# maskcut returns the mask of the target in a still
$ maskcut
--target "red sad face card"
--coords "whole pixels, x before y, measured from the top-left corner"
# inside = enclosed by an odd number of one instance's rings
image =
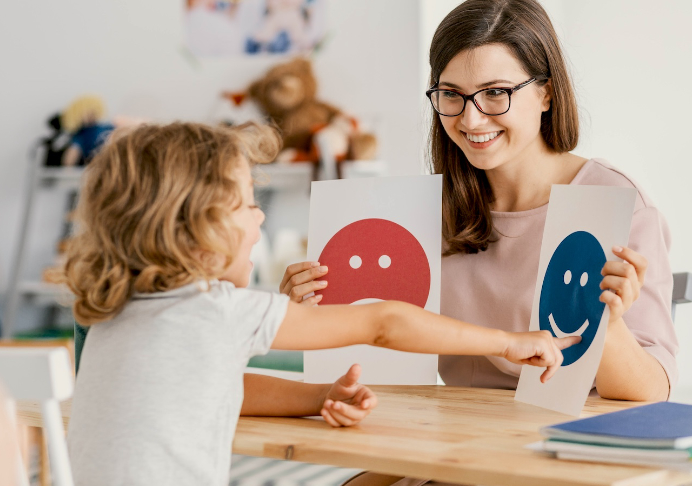
[[[425,307],[430,289],[430,268],[424,249],[412,233],[399,224],[381,218],[371,218],[354,222],[342,228],[329,241],[319,256],[319,262],[329,268],[330,275],[324,278],[330,285],[319,293],[324,295],[320,305],[339,304],[355,304],[380,300],[396,300],[410,303],[421,307]]]
[[[308,246],[308,259],[329,267],[328,274],[324,278],[329,284],[321,293],[323,298],[319,305],[347,304],[358,305],[388,300],[407,302],[439,313],[441,226],[441,176],[414,176],[410,177],[390,177],[316,182],[312,184]],[[366,346],[351,346],[340,349],[304,352],[305,381],[309,383],[324,383],[337,379],[354,363],[359,363],[363,370],[361,382],[369,384],[435,384],[437,376],[437,356],[401,352]]]

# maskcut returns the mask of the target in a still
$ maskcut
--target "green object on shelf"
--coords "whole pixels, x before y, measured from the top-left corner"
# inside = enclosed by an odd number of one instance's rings
[[[254,357],[249,360],[248,367],[298,372],[303,372],[303,351],[287,351],[271,350],[267,355]]]
[[[51,329],[47,329],[23,332],[14,334],[12,339],[19,340],[26,340],[49,339],[72,339],[74,336],[74,330],[71,328],[53,328]]]

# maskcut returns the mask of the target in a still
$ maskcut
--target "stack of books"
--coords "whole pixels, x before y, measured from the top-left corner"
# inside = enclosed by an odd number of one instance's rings
[[[543,453],[547,453],[560,459],[608,463],[630,464],[675,469],[692,472],[692,405],[669,402],[660,402],[541,428],[541,433],[546,439],[541,442],[530,444],[526,448]]]

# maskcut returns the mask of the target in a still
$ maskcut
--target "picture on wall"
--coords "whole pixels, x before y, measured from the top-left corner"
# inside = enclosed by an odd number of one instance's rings
[[[186,0],[184,20],[185,24],[187,46],[194,55],[202,57],[223,57],[308,54],[324,39],[326,31],[325,0]]]

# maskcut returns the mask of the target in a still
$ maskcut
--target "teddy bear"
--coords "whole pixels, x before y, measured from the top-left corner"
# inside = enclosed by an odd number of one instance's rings
[[[346,115],[339,109],[316,98],[317,84],[309,59],[297,58],[288,62],[275,66],[268,71],[264,77],[253,82],[245,94],[225,92],[224,96],[237,105],[248,98],[256,103],[260,109],[281,131],[284,147],[276,161],[281,162],[312,162],[319,165],[320,159],[320,148],[329,150],[333,158],[338,162],[345,160],[371,160],[376,156],[377,142],[373,134],[360,132],[356,120]],[[317,144],[318,133],[321,143]]]

